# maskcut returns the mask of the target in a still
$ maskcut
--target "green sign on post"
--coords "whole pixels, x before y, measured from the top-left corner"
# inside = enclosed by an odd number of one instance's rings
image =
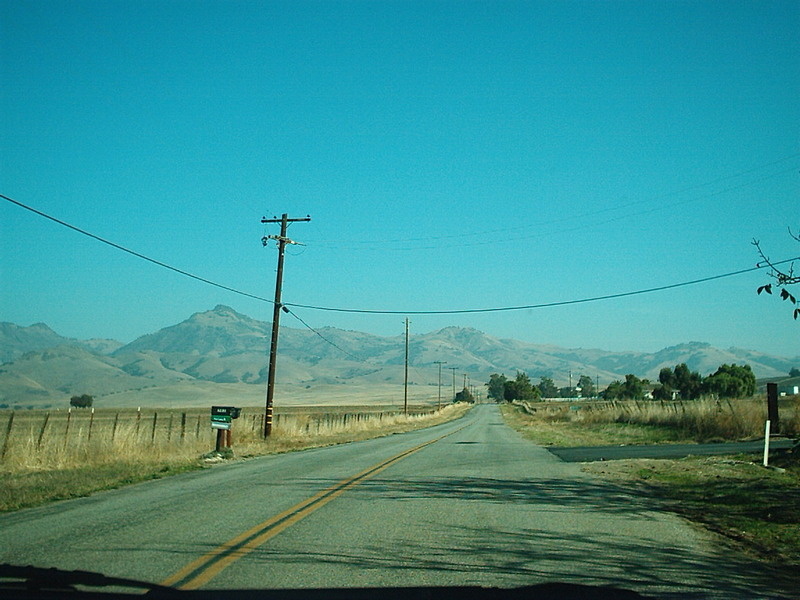
[[[231,428],[231,424],[232,420],[230,416],[216,415],[211,415],[211,425],[213,429],[221,429],[228,430]]]
[[[231,426],[232,420],[239,417],[241,409],[237,407],[223,406],[212,406],[211,411],[211,425],[213,429],[230,430]]]

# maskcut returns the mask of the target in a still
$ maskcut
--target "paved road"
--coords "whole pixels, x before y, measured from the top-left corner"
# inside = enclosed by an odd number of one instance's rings
[[[554,582],[615,586],[659,598],[790,598],[790,594],[767,593],[765,578],[745,560],[719,548],[711,537],[619,486],[581,473],[579,465],[563,462],[543,448],[528,443],[503,423],[496,405],[480,405],[461,420],[417,432],[339,446],[244,461],[39,508],[0,516],[0,562],[95,571],[190,589],[373,587],[471,585],[508,587]]]
[[[756,441],[702,444],[678,444],[614,446],[576,447],[548,447],[549,451],[562,460],[568,462],[584,462],[610,460],[650,458],[660,459],[667,458],[683,458],[691,455],[700,456],[746,454],[755,453],[763,457],[764,441]],[[770,440],[770,455],[777,451],[791,449],[794,444],[794,440],[782,439]]]

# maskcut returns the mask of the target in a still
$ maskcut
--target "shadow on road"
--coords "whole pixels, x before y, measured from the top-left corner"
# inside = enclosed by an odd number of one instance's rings
[[[432,542],[398,541],[389,548],[382,546],[365,546],[358,552],[342,552],[334,548],[319,547],[289,552],[284,547],[278,555],[265,547],[254,553],[252,559],[266,563],[280,562],[286,568],[302,572],[325,565],[339,569],[354,569],[361,572],[373,570],[406,572],[398,577],[414,582],[421,572],[428,572],[427,579],[462,574],[473,579],[486,575],[493,581],[508,576],[508,581],[530,585],[546,582],[566,582],[597,586],[612,586],[667,600],[794,598],[788,590],[782,594],[774,592],[774,581],[764,575],[763,570],[723,555],[699,557],[680,548],[634,543],[624,537],[597,533],[568,534],[532,529],[513,531],[485,527],[461,528],[440,537],[456,542],[445,546]]]

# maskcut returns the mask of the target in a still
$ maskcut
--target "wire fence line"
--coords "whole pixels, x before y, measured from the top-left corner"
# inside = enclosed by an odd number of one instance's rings
[[[0,418],[0,467],[6,462],[24,460],[30,462],[46,456],[91,453],[136,454],[142,452],[152,452],[184,447],[189,451],[213,447],[216,433],[211,427],[210,412],[161,409],[155,410],[71,409],[67,411],[10,411]],[[345,411],[339,410],[328,412],[298,412],[276,413],[273,418],[276,433],[311,436],[369,423],[373,427],[396,418],[403,412],[399,410],[359,410]],[[244,409],[241,417],[233,422],[232,430],[235,436],[251,439],[259,437],[264,425],[264,412],[257,409]],[[411,418],[435,413],[434,407],[416,407],[406,415]]]

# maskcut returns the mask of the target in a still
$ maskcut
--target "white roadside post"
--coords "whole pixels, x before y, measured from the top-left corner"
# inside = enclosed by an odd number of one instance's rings
[[[766,467],[768,466],[769,456],[769,446],[770,434],[771,420],[766,420],[765,431],[764,453],[763,458],[763,466]]]

